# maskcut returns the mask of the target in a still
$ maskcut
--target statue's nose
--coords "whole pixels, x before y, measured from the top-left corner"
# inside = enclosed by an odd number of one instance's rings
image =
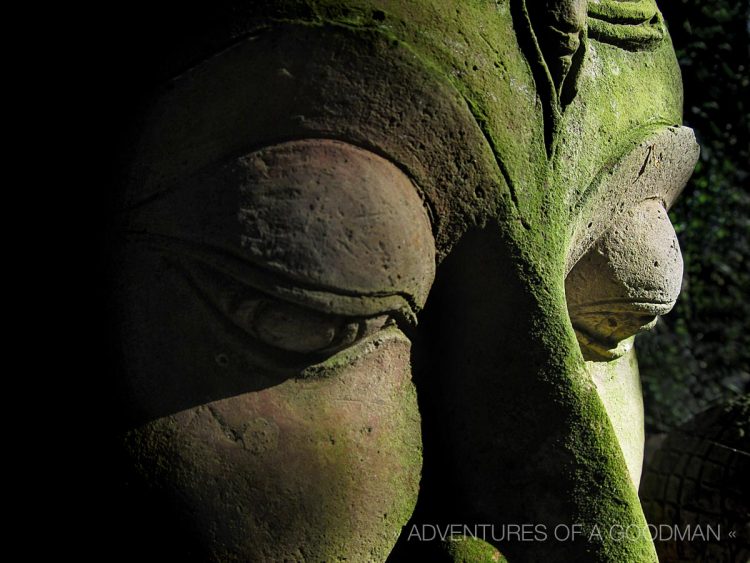
[[[464,536],[475,530],[514,561],[656,561],[635,490],[607,413],[589,376],[567,313],[563,275],[545,275],[544,269],[526,268],[513,248],[490,228],[467,235],[439,270],[436,286],[428,301],[422,337],[414,346],[430,352],[414,359],[422,415],[425,452],[422,486],[414,522],[419,524],[462,525]],[[635,530],[627,541],[615,541],[607,533],[614,526]]]

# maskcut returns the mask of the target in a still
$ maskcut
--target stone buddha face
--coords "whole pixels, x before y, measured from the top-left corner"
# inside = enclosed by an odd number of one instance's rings
[[[484,538],[513,560],[656,561],[637,497],[643,442],[642,404],[633,337],[673,307],[683,275],[680,250],[666,212],[688,179],[698,154],[695,140],[681,122],[681,86],[677,63],[660,14],[652,1],[549,2],[539,8],[523,2],[325,1],[308,10],[306,2],[272,2],[238,11],[224,48],[165,84],[144,114],[117,221],[115,294],[122,351],[125,492],[137,538],[154,535],[167,553],[204,560],[380,560],[429,548],[406,540],[407,523],[495,525],[495,538]],[[502,524],[545,525],[548,541],[498,540]],[[553,528],[577,524],[587,531],[568,541],[555,541]],[[614,525],[645,532],[618,538],[603,532]]]

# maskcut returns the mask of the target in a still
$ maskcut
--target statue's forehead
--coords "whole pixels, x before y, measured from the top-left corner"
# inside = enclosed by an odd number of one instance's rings
[[[529,228],[545,229],[551,217],[572,233],[576,210],[592,211],[591,196],[607,200],[607,190],[590,188],[597,178],[656,131],[680,122],[681,92],[678,69],[668,39],[649,49],[626,49],[608,42],[586,39],[574,94],[562,109],[545,97],[538,66],[527,40],[532,36],[522,29],[524,13],[514,13],[509,3],[472,3],[455,10],[455,17],[436,9],[437,1],[414,13],[385,1],[385,25],[343,26],[334,21],[305,26],[297,21],[261,26],[233,46],[173,80],[152,106],[131,178],[131,201],[138,202],[165,191],[179,190],[190,177],[261,147],[289,140],[320,137],[343,140],[388,158],[411,177],[431,215],[439,254],[444,254],[464,229],[492,217],[504,221],[518,220]]]

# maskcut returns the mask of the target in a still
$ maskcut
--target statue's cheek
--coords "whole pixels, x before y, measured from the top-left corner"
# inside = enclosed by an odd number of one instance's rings
[[[420,420],[410,373],[408,340],[396,329],[387,329],[322,363],[313,379],[289,379],[276,386],[204,404],[150,422],[127,434],[127,444],[141,478],[150,483],[175,513],[183,515],[186,533],[196,536],[208,560],[295,560],[301,553],[310,560],[385,560],[416,504],[421,466]]]

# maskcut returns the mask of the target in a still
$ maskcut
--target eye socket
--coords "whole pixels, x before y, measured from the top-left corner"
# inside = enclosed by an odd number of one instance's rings
[[[234,323],[260,342],[271,347],[299,354],[330,354],[352,345],[356,341],[394,322],[388,314],[366,318],[348,317],[323,313],[282,301],[267,297],[242,300],[230,314]]]

